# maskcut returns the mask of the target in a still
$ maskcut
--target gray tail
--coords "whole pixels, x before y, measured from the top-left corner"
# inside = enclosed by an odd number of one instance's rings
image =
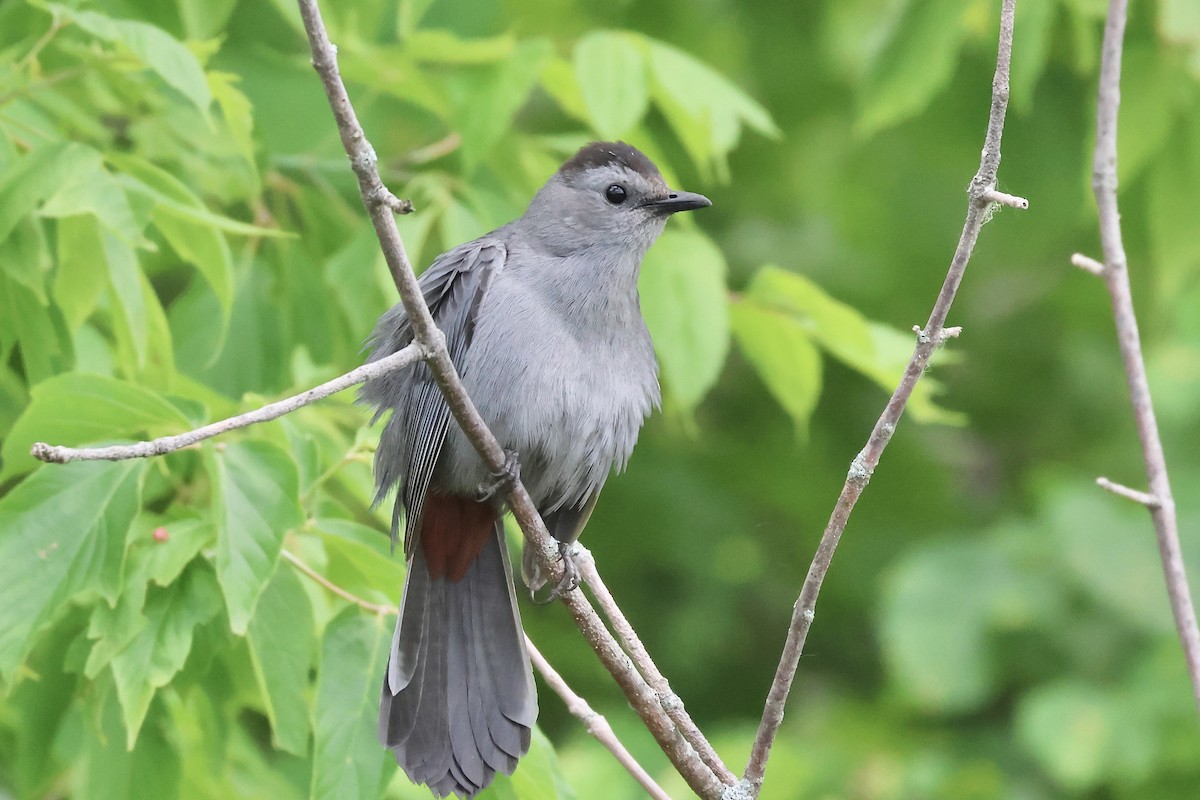
[[[413,782],[426,784],[437,796],[472,797],[491,782],[496,772],[511,774],[530,745],[531,730],[537,715],[537,699],[514,591],[502,526],[497,522],[495,535],[491,537],[461,581],[430,577],[420,545],[410,559],[401,608],[383,684],[378,736]]]

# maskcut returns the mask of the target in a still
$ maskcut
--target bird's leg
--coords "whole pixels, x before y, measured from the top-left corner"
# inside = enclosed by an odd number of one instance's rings
[[[520,465],[517,452],[505,448],[505,463],[499,470],[491,472],[491,478],[481,483],[477,490],[477,497],[479,501],[490,501],[502,495],[506,495],[515,487],[520,477]]]
[[[581,578],[579,569],[575,562],[572,550],[573,542],[558,542],[557,545],[563,571],[563,576],[545,598],[539,599],[534,592],[531,592],[531,600],[536,604],[542,605],[551,603],[555,600],[577,588],[580,584]]]

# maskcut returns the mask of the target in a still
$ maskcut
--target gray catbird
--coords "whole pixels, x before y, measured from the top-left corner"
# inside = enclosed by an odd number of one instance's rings
[[[361,397],[378,408],[376,418],[391,410],[375,459],[377,502],[398,486],[391,526],[395,542],[403,507],[408,571],[382,692],[378,734],[412,781],[426,784],[438,795],[474,796],[500,771],[510,774],[528,749],[538,707],[503,534],[501,490],[517,471],[562,552],[577,539],[611,470],[625,466],[646,416],[660,401],[656,359],[640,309],[636,284],[642,259],[672,213],[712,205],[702,195],[671,190],[652,161],[622,141],[585,145],[546,182],[519,219],[436,258],[419,283],[467,389],[482,417],[511,456],[507,475],[491,474],[457,425],[424,363],[367,383]],[[372,362],[411,343],[412,331],[401,305],[383,314],[372,335]],[[532,591],[546,583],[527,553],[525,577]]]

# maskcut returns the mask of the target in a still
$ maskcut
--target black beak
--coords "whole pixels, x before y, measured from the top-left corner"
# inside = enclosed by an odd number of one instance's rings
[[[673,191],[664,197],[643,202],[643,206],[665,215],[681,211],[693,210],[711,206],[712,202],[705,196],[695,193],[683,191]]]

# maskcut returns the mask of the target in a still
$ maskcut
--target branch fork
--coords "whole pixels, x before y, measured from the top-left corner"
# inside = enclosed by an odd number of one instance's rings
[[[1111,493],[1122,497],[1144,506],[1152,511],[1161,508],[1162,502],[1155,496],[1113,481],[1102,476],[1096,479],[1096,484],[1101,488]]]

